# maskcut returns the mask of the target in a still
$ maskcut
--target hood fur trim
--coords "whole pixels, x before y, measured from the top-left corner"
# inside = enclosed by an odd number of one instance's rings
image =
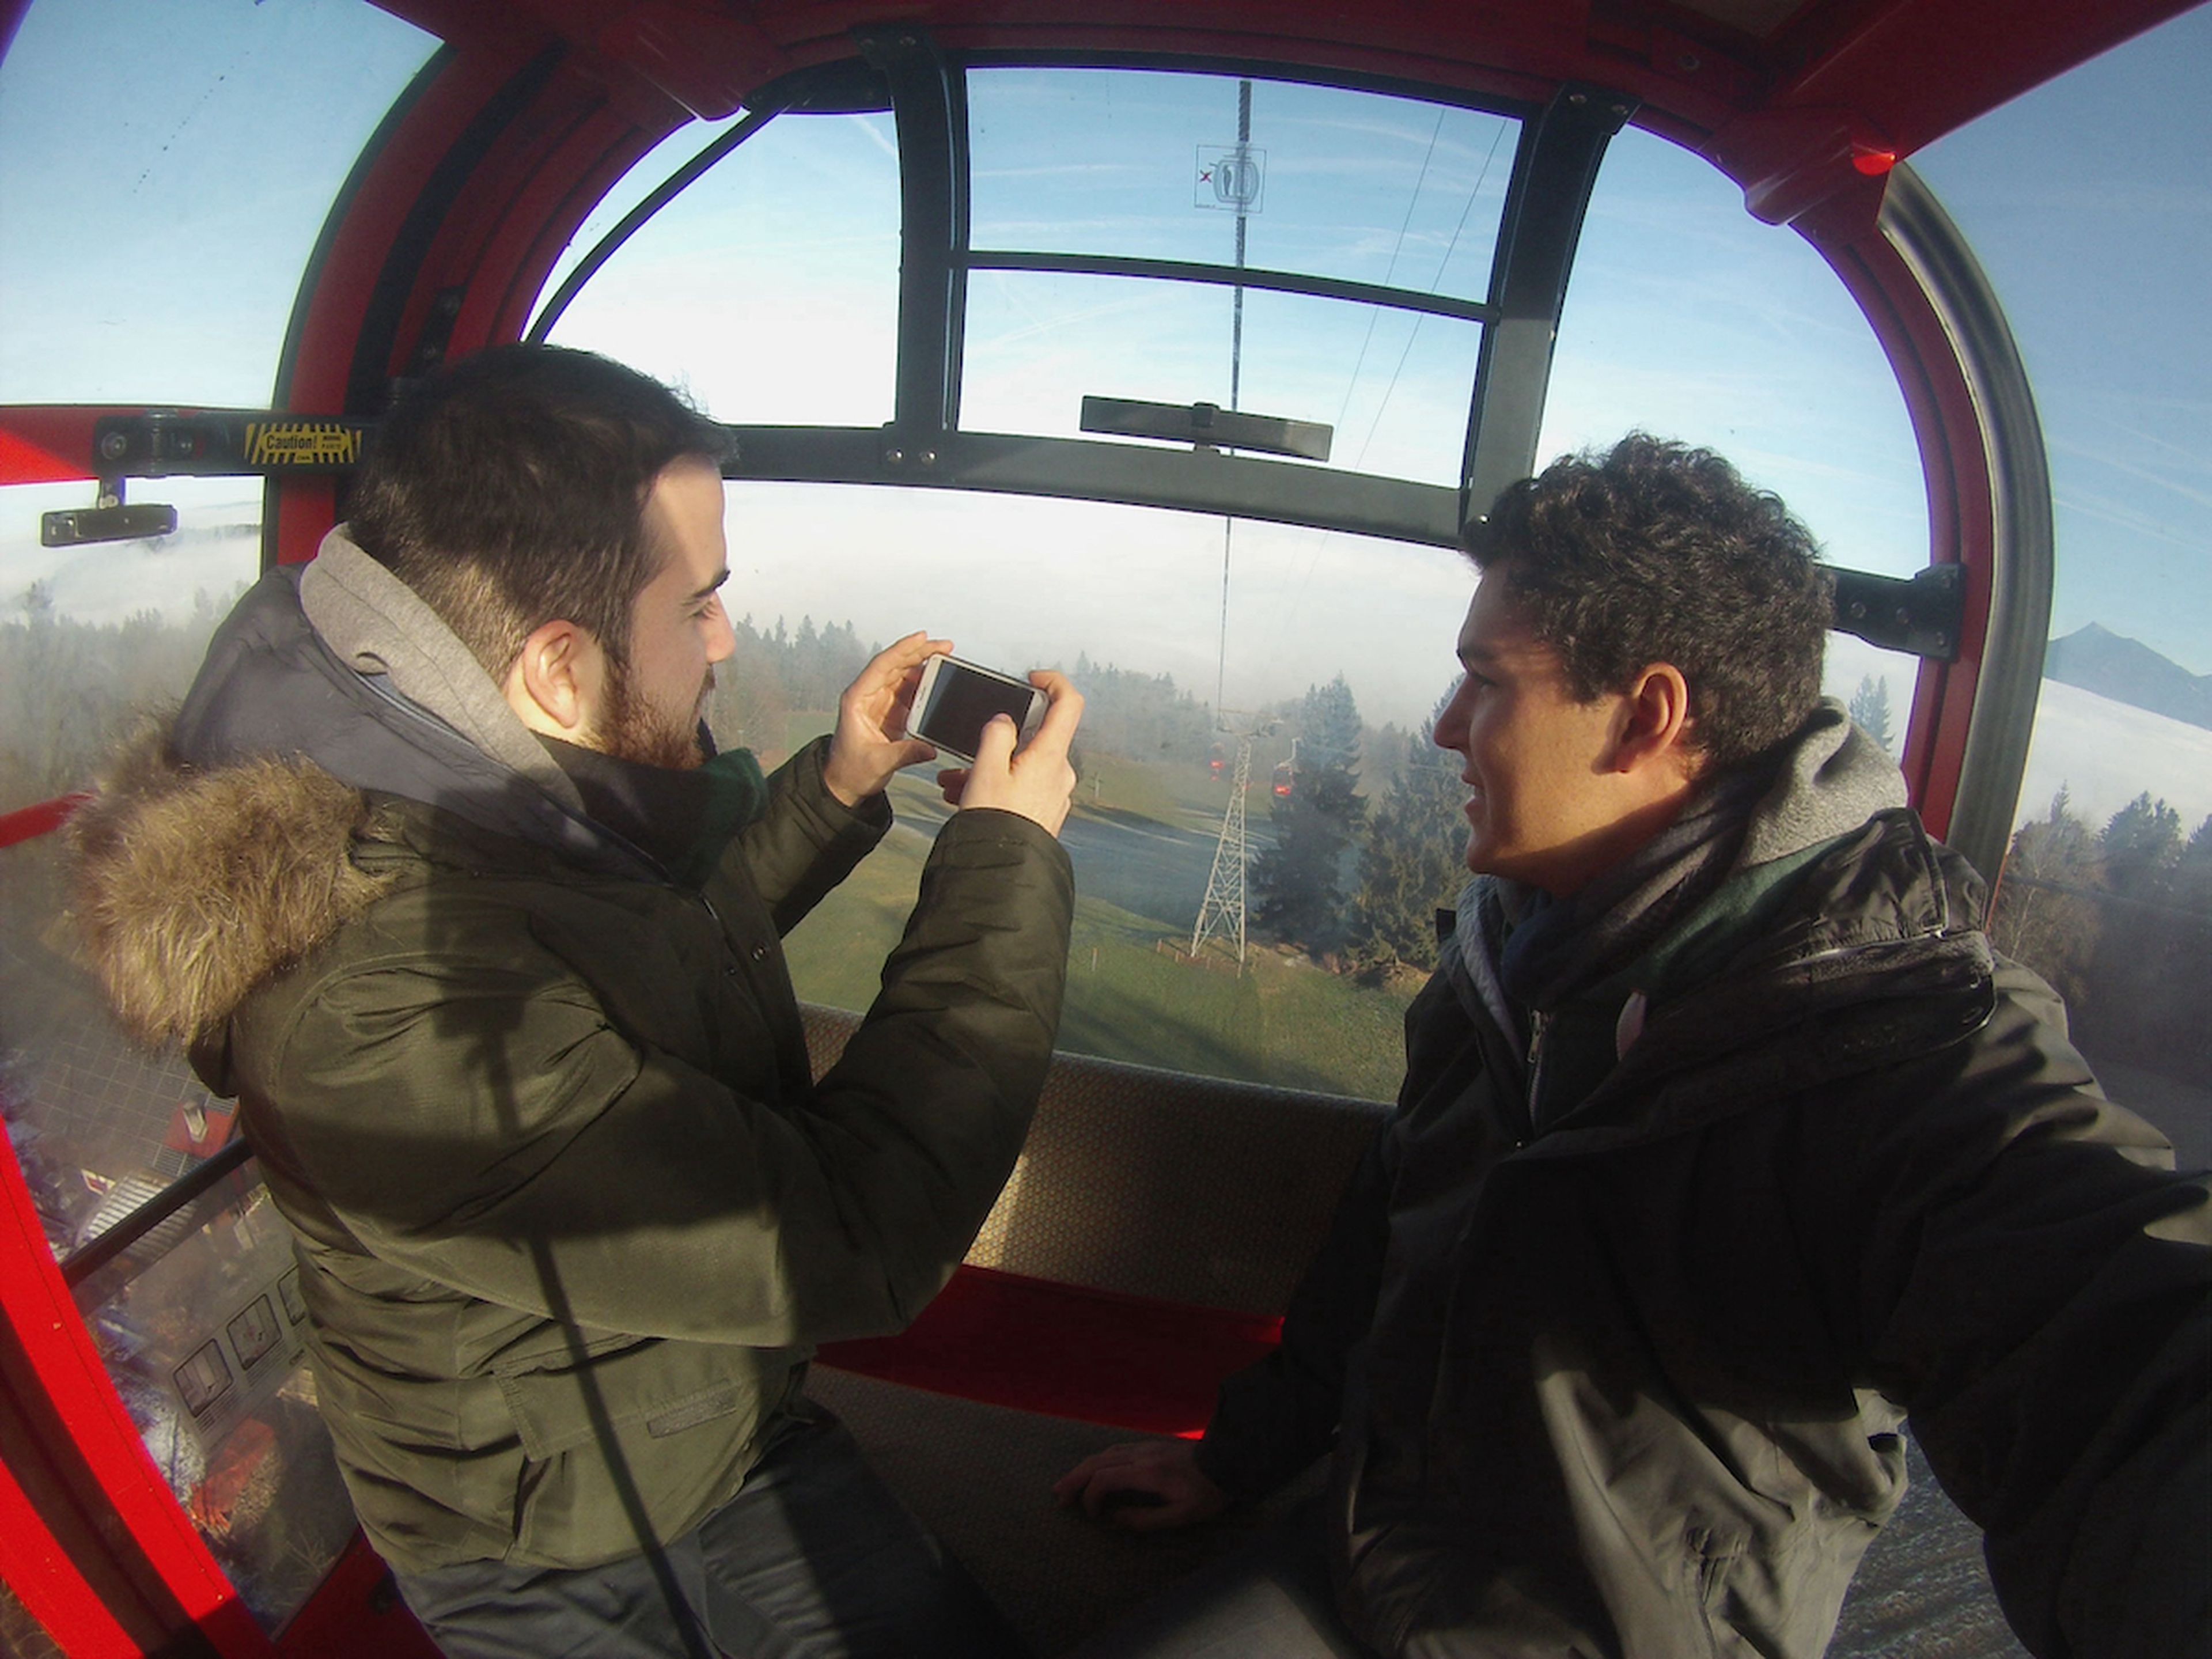
[[[194,1042],[228,1018],[258,982],[300,957],[371,905],[389,884],[355,868],[349,850],[368,813],[362,796],[307,763],[260,760],[204,772],[178,765],[168,755],[168,723],[147,728],[118,756],[95,797],[76,814],[69,828],[73,916],[93,969],[125,1029],[150,1045]]]

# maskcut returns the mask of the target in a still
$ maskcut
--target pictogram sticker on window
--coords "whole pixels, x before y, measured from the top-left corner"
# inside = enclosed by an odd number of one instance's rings
[[[258,1297],[228,1323],[227,1329],[233,1350],[242,1365],[250,1370],[277,1346],[283,1336],[283,1328],[279,1324],[270,1297],[265,1294]]]
[[[219,1344],[211,1339],[173,1373],[178,1390],[188,1411],[196,1417],[203,1415],[232,1386],[232,1376]]]
[[[1266,163],[1266,150],[1246,144],[1198,146],[1196,155],[1194,206],[1251,215],[1261,211]]]

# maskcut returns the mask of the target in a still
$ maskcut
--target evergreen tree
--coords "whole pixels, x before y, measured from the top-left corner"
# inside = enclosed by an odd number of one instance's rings
[[[1464,798],[1457,757],[1433,745],[1434,722],[1444,706],[1442,700],[1419,731],[1403,738],[1404,763],[1372,818],[1361,854],[1359,884],[1352,908],[1348,955],[1364,977],[1379,978],[1397,967],[1428,967],[1435,961],[1434,914],[1451,902],[1466,880]]]
[[[1212,741],[1212,724],[1208,709],[1188,693],[1179,690],[1171,676],[1146,674],[1090,660],[1086,654],[1079,658],[1074,678],[1086,701],[1081,737],[1086,752],[1137,759],[1198,763],[1205,760]]]
[[[2100,832],[2075,812],[2063,790],[2044,819],[2026,824],[2015,834],[1997,892],[1990,932],[1998,949],[2039,973],[2065,998],[2073,1038],[2094,1063],[2123,1063],[2201,1086],[2212,1080],[2212,1026],[2203,1019],[2206,963],[2212,960],[2212,818],[2184,840],[2179,812],[2146,792],[2112,815]]]
[[[1992,939],[2001,951],[2033,969],[2057,989],[2077,1016],[2087,1006],[2091,992],[2087,969],[2102,933],[2102,915],[2095,899],[2102,872],[2091,826],[2073,810],[2069,793],[2063,787],[2053,798],[2044,818],[2025,823],[2016,831],[2002,869],[1990,925]]]
[[[2099,838],[2099,847],[2116,886],[2133,888],[2156,884],[2157,877],[2177,859],[2181,847],[2180,815],[2161,799],[2154,802],[2146,791],[2113,815]]]
[[[117,623],[84,623],[58,610],[52,583],[39,580],[19,594],[12,614],[0,613],[0,811],[11,811],[85,786],[118,740],[152,704],[174,702],[193,678],[216,620],[213,608],[173,624],[157,611],[141,611]]]
[[[784,677],[785,641],[781,639],[781,618],[776,635],[763,634],[748,617],[732,624],[736,645],[732,657],[715,669],[716,687],[708,715],[719,746],[751,748],[771,763],[785,749],[789,700]]]
[[[1356,792],[1361,724],[1352,693],[1341,674],[1327,685],[1309,689],[1296,721],[1297,743],[1291,793],[1274,798],[1272,814],[1276,845],[1261,852],[1252,866],[1255,920],[1278,937],[1320,956],[1340,948],[1346,933],[1343,889],[1346,854],[1364,820],[1367,804]]]
[[[1864,676],[1847,707],[1850,718],[1875,738],[1887,752],[1894,752],[1887,677]]]
[[[2208,815],[2191,835],[2183,850],[2180,863],[2184,870],[2191,872],[2193,878],[2200,880],[2212,876],[2212,815]]]

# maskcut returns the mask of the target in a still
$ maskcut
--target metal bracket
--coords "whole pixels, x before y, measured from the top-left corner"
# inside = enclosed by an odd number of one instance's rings
[[[49,548],[135,540],[149,540],[173,533],[179,523],[175,507],[165,504],[125,505],[120,499],[120,480],[112,485],[102,483],[98,505],[88,509],[61,509],[40,514],[40,543]]]
[[[1328,424],[1224,410],[1209,401],[1184,405],[1085,395],[1081,401],[1080,429],[1085,432],[1169,440],[1208,449],[1231,448],[1327,462],[1332,447],[1333,428]]]
[[[43,513],[40,517],[40,543],[45,547],[63,547],[159,538],[173,533],[179,522],[175,507],[166,504],[127,505],[125,501],[125,483],[121,474],[103,472],[97,481],[95,504],[88,509],[61,509]]]
[[[437,290],[410,358],[404,379],[418,379],[429,374],[444,363],[465,300],[465,289],[458,284]]]
[[[93,471],[103,479],[132,477],[275,475],[344,471],[356,465],[374,422],[356,418],[241,410],[180,413],[172,410],[150,410],[142,415],[102,416],[94,425]]]
[[[1957,659],[1964,625],[1966,571],[1960,564],[1934,565],[1905,580],[1833,568],[1835,628],[1880,647],[1945,661]]]

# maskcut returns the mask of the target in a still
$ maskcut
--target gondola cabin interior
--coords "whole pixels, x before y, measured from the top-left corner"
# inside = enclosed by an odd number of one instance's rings
[[[2062,988],[2099,1075],[2199,1167],[2212,1155],[2212,343],[2197,299],[2212,245],[2212,10],[2165,0],[0,0],[0,1654],[428,1654],[357,1532],[315,1410],[289,1244],[226,1103],[108,1024],[69,945],[56,832],[137,713],[179,696],[228,601],[266,565],[312,557],[396,384],[489,343],[526,337],[595,349],[672,381],[733,432],[726,483],[739,649],[716,692],[717,735],[775,759],[828,727],[836,693],[873,645],[926,625],[980,661],[1065,668],[1091,696],[1071,848],[1080,894],[1062,1051],[1016,1174],[952,1286],[908,1334],[825,1350],[811,1383],[1045,1655],[1065,1649],[1257,1522],[1235,1516],[1167,1540],[1114,1534],[1051,1507],[1052,1476],[1129,1431],[1196,1433],[1220,1377],[1266,1350],[1339,1186],[1396,1087],[1398,1024],[1457,883],[1451,769],[1425,741],[1469,585],[1459,526],[1545,459],[1639,428],[1717,447],[1807,518],[1838,576],[1828,687],[1894,750],[1921,813],[1993,880],[1996,938]],[[1924,1478],[1854,1588],[1834,1652],[2014,1654],[1966,1522]],[[818,1066],[865,1007],[942,809],[921,778],[894,786],[902,829],[790,945]],[[1358,902],[1390,859],[1415,860],[1416,915]],[[1389,818],[1442,827],[1397,847],[1371,830]]]

